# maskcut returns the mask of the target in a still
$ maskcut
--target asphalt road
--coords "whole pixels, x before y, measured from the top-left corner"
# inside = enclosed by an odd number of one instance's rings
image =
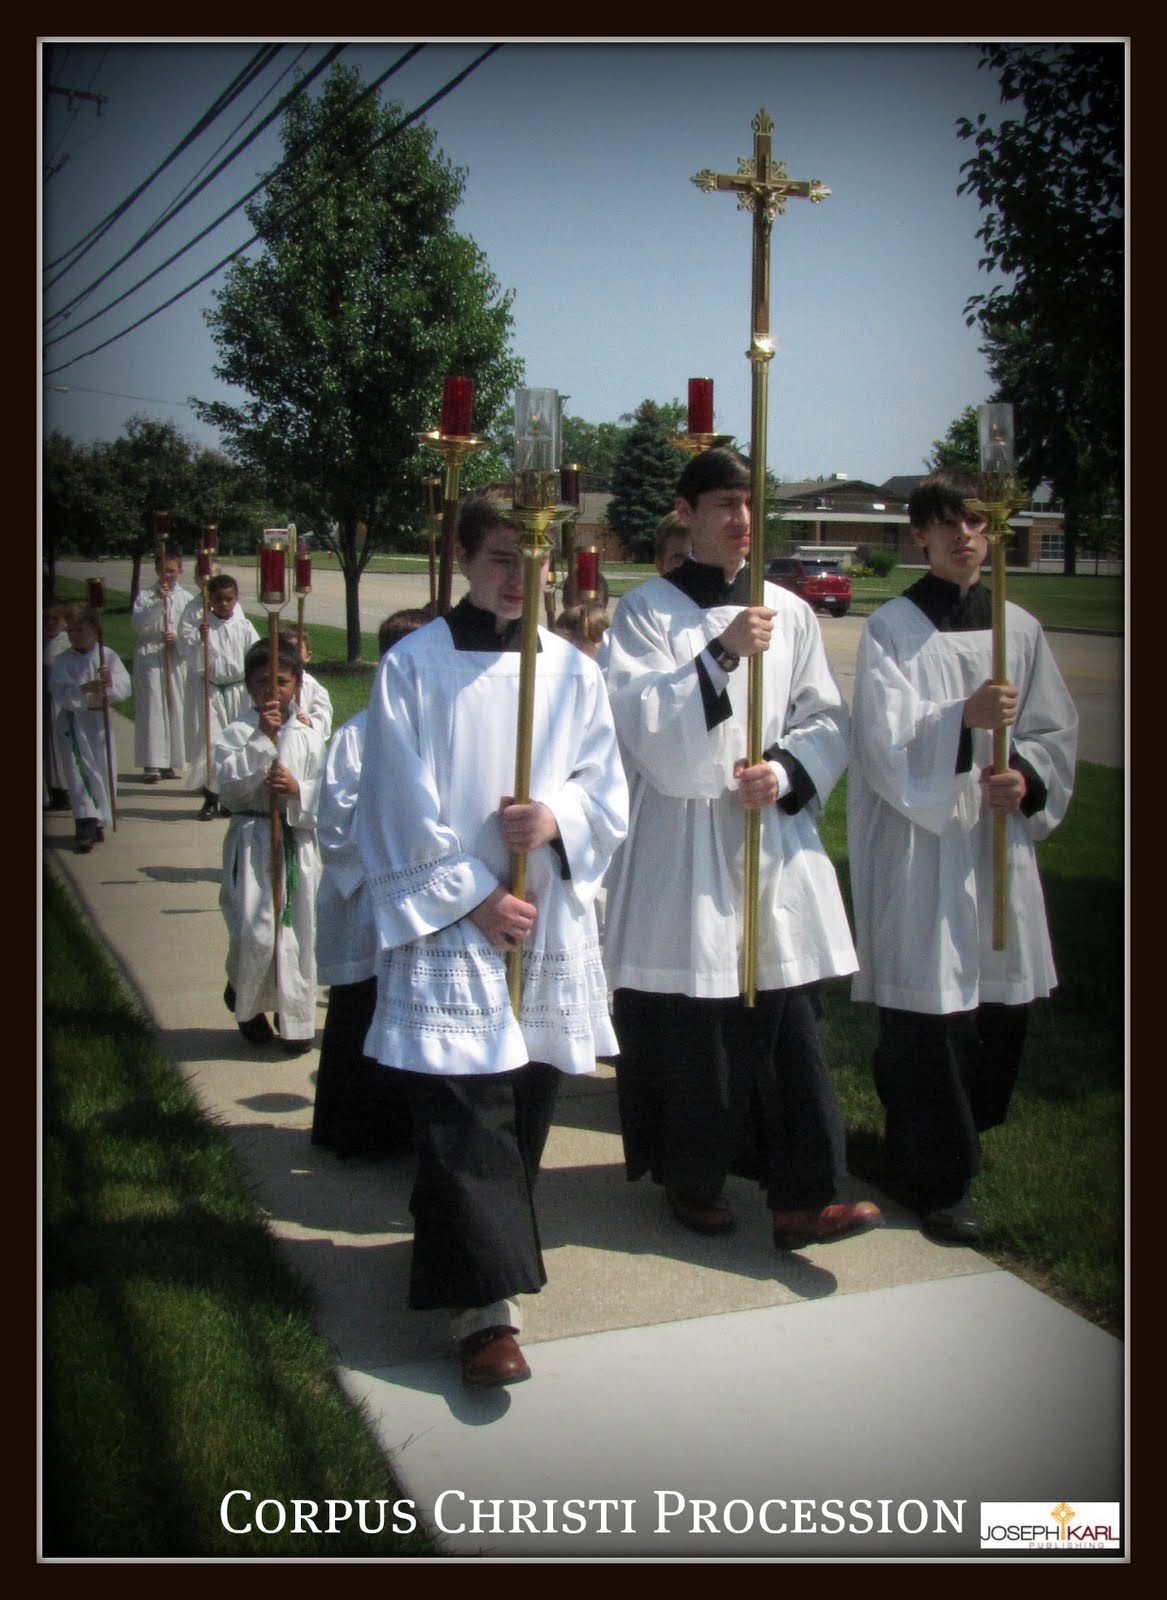
[[[1079,759],[1113,767],[1125,767],[1125,639],[1120,636],[1051,632],[1047,637],[1080,715]],[[374,633],[382,620],[396,610],[422,606],[429,601],[429,575],[366,573],[360,585],[361,631]],[[822,616],[821,625],[828,654],[849,705],[853,688],[855,660],[864,619],[856,616],[837,618]],[[305,611],[306,626],[316,623],[337,627],[345,626],[343,578],[339,573],[315,571]],[[128,589],[131,566],[126,561],[59,562],[61,575],[82,578],[100,576],[111,589]],[[227,562],[223,568],[237,578],[245,610],[254,617],[265,614],[255,598],[255,564]],[[452,589],[455,602],[465,590],[465,581],[456,573]],[[296,617],[295,601],[282,613],[288,621]],[[184,582],[193,588],[193,578],[187,573]]]

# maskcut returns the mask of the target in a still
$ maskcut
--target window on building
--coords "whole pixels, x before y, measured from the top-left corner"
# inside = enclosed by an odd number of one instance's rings
[[[1063,561],[1065,553],[1064,532],[1043,532],[1040,537],[1040,559],[1044,561]]]

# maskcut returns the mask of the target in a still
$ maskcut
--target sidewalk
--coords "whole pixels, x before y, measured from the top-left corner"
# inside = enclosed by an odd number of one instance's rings
[[[740,1227],[730,1238],[705,1239],[677,1228],[654,1185],[625,1182],[612,1069],[565,1084],[540,1183],[539,1210],[549,1285],[526,1303],[530,1384],[478,1394],[463,1391],[440,1316],[407,1312],[410,1160],[343,1162],[309,1144],[317,1052],[293,1059],[245,1045],[222,1003],[226,934],[216,901],[224,822],[196,823],[197,798],[173,783],[144,787],[132,762],[132,724],[114,715],[121,769],[118,831],[89,856],[73,856],[70,815],[44,814],[44,847],[151,1008],[162,1046],[241,1153],[273,1230],[316,1294],[318,1330],[332,1343],[341,1382],[366,1409],[402,1489],[454,1556],[577,1558],[980,1558],[980,1501],[1124,1505],[1124,1345],[971,1251],[928,1242],[910,1217],[879,1195],[886,1226],[868,1235],[781,1256],[774,1251],[759,1190],[730,1180]],[[875,1193],[854,1182],[851,1199]]]

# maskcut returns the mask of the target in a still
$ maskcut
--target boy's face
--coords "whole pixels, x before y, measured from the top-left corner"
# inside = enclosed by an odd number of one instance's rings
[[[459,569],[469,581],[471,603],[493,614],[501,625],[515,620],[522,615],[524,591],[524,558],[519,548],[519,533],[510,527],[498,527],[487,532],[474,556],[469,556],[459,547]],[[540,589],[545,582],[549,564],[549,556],[542,569]]]
[[[156,564],[160,588],[167,592],[171,591],[177,586],[181,570],[181,562],[176,558],[167,558],[164,564]]]
[[[924,551],[932,574],[965,590],[979,579],[980,570],[986,559],[988,547],[986,535],[987,521],[984,517],[965,512],[932,522],[925,529],[912,529],[915,542]]]
[[[44,625],[44,636],[45,640],[57,637],[65,627],[64,614],[57,612],[46,612],[43,619]]]
[[[691,536],[693,558],[700,562],[721,567],[729,577],[735,575],[750,554],[750,494],[748,489],[723,488],[701,492],[695,506],[678,495],[674,507]]]
[[[80,653],[86,653],[93,648],[97,641],[97,632],[92,623],[87,620],[80,620],[71,624],[68,628],[68,635],[71,646]]]
[[[290,708],[297,695],[300,680],[290,667],[280,664],[277,673],[277,696],[282,720],[286,720]],[[257,711],[271,698],[271,682],[270,671],[265,668],[247,680],[247,690]]]
[[[239,596],[236,588],[221,588],[210,594],[209,599],[210,610],[217,617],[224,620],[228,619],[233,613]]]
[[[682,529],[668,536],[657,566],[660,575],[665,576],[684,563],[688,556],[692,547],[692,537],[688,529]]]

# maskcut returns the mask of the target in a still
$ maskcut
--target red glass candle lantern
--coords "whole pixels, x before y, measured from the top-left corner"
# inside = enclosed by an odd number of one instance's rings
[[[592,598],[599,594],[599,552],[594,549],[581,549],[576,551],[576,584],[580,597]]]
[[[196,555],[196,576],[201,584],[212,576],[212,559],[210,550],[204,549]]]
[[[169,515],[167,512],[157,511],[154,514],[154,530],[156,537],[163,538],[169,536]]]
[[[103,580],[99,579],[87,579],[88,603],[90,608],[99,611],[104,609],[104,589]]]
[[[218,525],[207,525],[204,530],[203,549],[212,555],[217,551],[218,543]]]
[[[693,434],[711,434],[713,430],[713,380],[709,378],[691,378],[688,383],[688,433]]]
[[[262,605],[280,608],[286,601],[285,578],[286,530],[266,530],[259,551],[259,600]]]
[[[560,495],[562,503],[579,508],[581,502],[580,481],[580,469],[578,465],[573,464],[560,467]]]
[[[302,551],[296,553],[295,564],[295,587],[297,595],[309,593],[311,589],[312,563],[310,552]]]
[[[471,411],[473,391],[473,383],[469,377],[452,375],[445,378],[444,383],[440,430],[442,436],[465,437],[471,435]]]

